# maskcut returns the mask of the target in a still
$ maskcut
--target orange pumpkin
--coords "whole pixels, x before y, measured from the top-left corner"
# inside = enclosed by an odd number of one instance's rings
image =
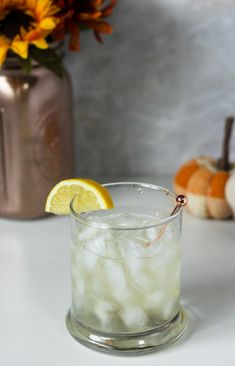
[[[234,118],[229,116],[226,120],[224,141],[223,148],[223,158],[217,161],[210,157],[204,156],[190,160],[179,169],[174,178],[174,189],[177,194],[183,194],[187,196],[188,200],[188,204],[187,206],[190,212],[197,216],[206,218],[225,219],[232,216],[232,211],[225,196],[225,187],[230,175],[232,167],[228,160],[229,150],[229,144]]]

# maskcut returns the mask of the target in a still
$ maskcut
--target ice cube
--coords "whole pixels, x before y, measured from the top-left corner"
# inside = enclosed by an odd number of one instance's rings
[[[84,272],[83,257],[83,251],[79,249],[78,251],[78,247],[76,247],[77,250],[75,255],[75,252],[73,252],[71,264],[72,270],[72,275],[73,279],[77,280],[77,279],[85,277],[84,276]]]
[[[146,258],[155,256],[160,255],[164,252],[165,249],[163,244],[159,242],[155,241],[150,242],[147,238],[141,237],[136,237],[135,240],[127,240],[127,250],[129,255],[139,258]]]
[[[133,277],[142,271],[144,266],[144,261],[142,259],[134,257],[134,256],[129,255],[127,256],[126,257],[126,265],[130,273]]]
[[[130,213],[126,212],[121,215],[118,216],[114,221],[115,224],[119,226],[126,227],[136,227],[141,226],[142,221],[139,216],[134,214],[135,213]]]
[[[100,235],[90,240],[89,240],[85,243],[84,244],[84,249],[89,251],[100,256],[105,256],[106,248],[106,244],[105,237],[101,235]]]
[[[130,279],[130,283],[131,281],[136,287],[137,291],[139,291],[143,292],[151,290],[154,286],[156,281],[155,280],[148,271],[147,265],[146,261],[141,258],[131,257],[133,256],[128,256],[126,259],[126,267],[128,271],[128,275]]]
[[[125,271],[121,262],[114,262],[108,259],[104,265],[105,278],[108,285],[109,286],[110,296],[117,301],[122,303],[130,299],[131,297],[131,293],[129,289],[127,276],[126,275]]]
[[[78,296],[74,291],[72,294],[72,308],[73,312],[78,319],[79,319],[81,310],[83,308],[84,304],[84,298],[80,296]]]
[[[148,295],[150,296],[146,296],[145,303],[145,305],[148,310],[152,310],[158,308],[163,303],[164,299],[165,296],[163,291],[159,290],[157,291],[156,291],[151,294]]]
[[[119,260],[123,258],[125,254],[125,247],[121,244],[123,243],[115,242],[108,242],[110,243],[106,243],[106,258],[115,259],[119,259]]]
[[[163,320],[168,320],[172,319],[177,312],[178,308],[178,301],[172,298],[172,299],[167,298],[162,308],[162,316]]]
[[[165,296],[164,291],[160,290],[158,290],[147,296],[146,295],[144,307],[146,311],[146,312],[153,323],[154,322],[155,324],[159,324],[164,320],[162,314],[165,301]]]
[[[157,231],[156,227],[151,227],[153,228],[146,229],[146,234],[149,241],[151,241],[155,239],[157,235],[158,231]]]
[[[173,233],[172,228],[171,228],[168,226],[166,226],[163,232],[158,240],[155,239],[157,238],[163,226],[156,226],[158,227],[153,227],[146,230],[146,234],[150,242],[151,241],[157,240],[156,241],[156,242],[165,244],[166,240],[167,242],[170,241],[173,237]]]
[[[90,239],[95,237],[99,233],[99,229],[88,225],[87,226],[83,225],[82,228],[78,234],[77,239],[79,240],[77,241],[83,242],[85,240],[90,240]]]
[[[101,299],[96,299],[94,309],[94,311],[97,317],[98,317],[101,324],[101,326],[106,327],[111,323],[112,319],[117,313],[119,309],[120,308],[116,305],[109,302],[105,301]]]
[[[98,255],[93,253],[90,251],[84,249],[82,255],[82,261],[84,266],[87,271],[90,271],[95,270],[95,267],[99,259],[99,257]]]
[[[75,318],[79,319],[80,305],[81,304],[78,304],[74,301],[72,301],[72,311],[75,317]]]
[[[180,266],[178,264],[177,266],[172,263],[172,265],[166,269],[165,274],[165,275],[162,279],[161,284],[162,288],[165,288],[165,292],[167,296],[174,298],[176,298],[179,296],[180,290],[180,271],[178,270]]]
[[[173,235],[173,233],[172,229],[168,226],[167,226],[164,231],[164,233],[162,237],[162,240],[168,240],[172,239]]]
[[[176,259],[176,252],[165,243],[161,243],[160,246],[159,250],[162,250],[160,255],[156,255],[156,256],[149,259],[149,269],[153,274],[156,278],[158,278],[167,275],[167,273],[174,263]]]
[[[140,290],[143,292],[148,292],[152,290],[155,287],[156,279],[155,279],[148,275],[145,275],[144,273],[140,273],[134,277],[133,281],[138,288]]]
[[[145,312],[139,305],[134,305],[128,304],[120,309],[120,316],[125,326],[130,330],[133,330],[144,329],[142,328],[148,325],[148,318]]]
[[[100,210],[92,211],[82,214],[82,215],[87,222],[93,224],[91,225],[100,226],[104,228],[108,228],[111,226],[115,226],[119,224],[124,223],[124,225],[127,221],[127,219],[126,212],[123,213],[120,209],[117,209],[113,208],[115,209],[104,210]]]
[[[157,240],[156,239],[162,228],[162,226],[158,226],[156,227],[150,228],[146,230],[148,239],[151,241],[152,241],[156,240],[156,242],[165,244],[165,241],[169,241],[173,237],[173,233],[171,228],[167,226],[164,230],[159,239]]]
[[[110,231],[103,231],[98,233],[97,236],[91,239],[84,242],[83,247],[91,252],[95,253],[100,256],[102,257],[109,258],[119,258],[123,256],[123,245],[122,241],[118,240],[116,240],[114,233]]]
[[[101,257],[105,258],[116,259],[120,259],[124,256],[125,252],[125,249],[122,242],[118,240],[119,241],[115,240],[115,236],[112,236],[111,232],[106,232],[108,233],[103,233],[95,238],[92,239],[84,243],[84,248],[89,251],[96,254]]]
[[[73,278],[74,279],[73,284],[73,291],[77,292],[76,293],[76,296],[83,296],[85,292],[85,284],[83,280],[82,281],[82,277],[81,277],[76,280]]]
[[[117,286],[122,288],[126,288],[127,284],[127,280],[125,276],[124,267],[123,269],[122,263],[116,263],[112,261],[108,261],[106,265],[107,279],[108,283],[112,286]]]

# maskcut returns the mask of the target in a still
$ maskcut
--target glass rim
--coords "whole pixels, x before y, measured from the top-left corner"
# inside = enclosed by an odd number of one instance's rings
[[[101,229],[112,230],[138,230],[151,228],[163,225],[168,223],[172,221],[180,215],[182,211],[183,207],[180,207],[178,211],[172,215],[170,214],[167,216],[151,221],[151,223],[147,225],[135,226],[124,226],[126,227],[115,225],[110,225],[106,223],[93,222],[83,217],[84,212],[77,213],[73,207],[73,202],[76,196],[76,194],[70,202],[70,214],[83,224],[93,227]],[[128,182],[120,182],[106,183],[101,185],[108,188],[111,187],[120,186],[118,187],[131,186],[137,188],[146,188],[153,189],[164,192],[168,196],[174,199],[176,204],[177,195],[173,192],[164,187],[157,185],[146,183],[136,182],[132,182],[126,181]],[[87,212],[92,212],[91,210]]]

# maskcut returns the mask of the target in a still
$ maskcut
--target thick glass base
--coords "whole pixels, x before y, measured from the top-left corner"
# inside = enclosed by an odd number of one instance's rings
[[[122,354],[120,353],[129,354],[146,353],[163,348],[175,342],[183,333],[186,327],[187,321],[185,311],[181,308],[177,314],[171,322],[167,323],[162,326],[147,332],[130,334],[111,334],[101,333],[86,327],[76,320],[70,310],[67,315],[66,320],[67,329],[70,333],[77,341],[90,348],[100,351],[111,353]]]

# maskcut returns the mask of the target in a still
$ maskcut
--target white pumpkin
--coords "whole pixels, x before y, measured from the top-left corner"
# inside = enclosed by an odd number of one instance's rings
[[[235,170],[234,170],[231,175],[227,181],[225,188],[225,194],[227,201],[233,212],[234,220],[235,218]]]

